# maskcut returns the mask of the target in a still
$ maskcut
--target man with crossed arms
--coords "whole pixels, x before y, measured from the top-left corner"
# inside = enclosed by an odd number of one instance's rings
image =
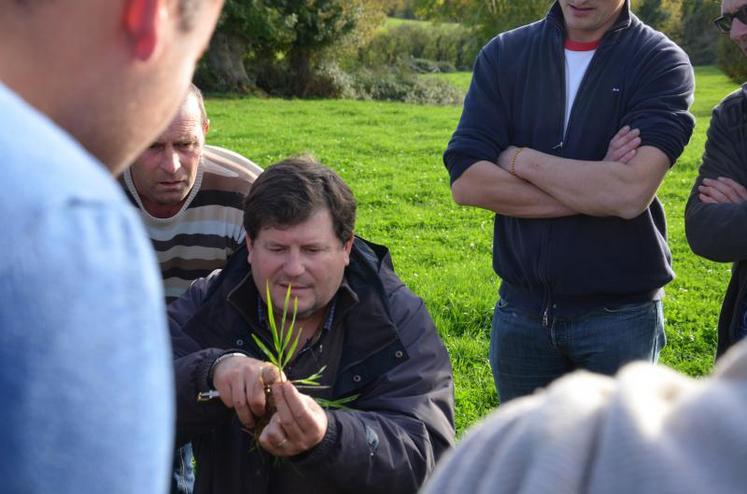
[[[665,341],[661,303],[662,287],[673,278],[663,209],[655,194],[669,167],[673,165],[691,136],[694,120],[688,109],[692,101],[693,73],[686,54],[666,37],[641,23],[631,11],[628,0],[556,0],[544,20],[498,35],[479,53],[461,119],[444,155],[455,202],[495,212],[493,268],[503,281],[494,315],[489,359],[502,402],[529,393],[577,367],[612,375],[623,363],[637,359],[655,360]]]

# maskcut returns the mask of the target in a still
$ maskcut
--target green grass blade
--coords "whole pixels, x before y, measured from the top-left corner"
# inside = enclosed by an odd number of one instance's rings
[[[283,342],[283,351],[288,348],[294,333],[295,327],[296,316],[297,312],[298,299],[297,296],[294,300],[294,304],[293,308],[292,319],[290,324],[285,332]],[[284,316],[290,301],[289,297],[290,293],[290,284],[289,289],[285,299],[284,312]]]
[[[314,398],[319,405],[324,408],[338,409],[342,409],[349,410],[350,408],[346,406],[347,404],[353,402],[361,395],[357,394],[350,396],[334,400],[328,400],[321,398]]]
[[[269,360],[269,361],[282,370],[282,368],[279,364],[279,362],[275,355],[271,352],[256,334],[251,334],[252,337],[257,345]]]
[[[315,373],[305,378],[293,380],[292,383],[296,384],[313,385],[319,385],[319,381],[323,374],[323,373],[327,366],[325,365]]]
[[[326,369],[327,365],[323,365],[317,372],[312,375],[304,379],[318,382],[321,377],[322,377],[323,373]]]
[[[299,342],[302,331],[298,331],[292,343],[290,348],[283,357],[285,358],[280,362],[283,362],[283,367],[289,363],[293,356],[295,352]]]
[[[268,320],[273,340],[273,345],[277,355],[277,360],[281,360],[279,353],[281,347],[277,328],[274,316],[274,307],[272,303],[272,299],[269,286],[269,280],[266,283],[266,297],[268,313]]]
[[[286,292],[283,305],[283,310],[281,322],[280,333],[280,338],[281,344],[279,349],[280,355],[284,352],[287,347],[288,341],[287,335],[292,332],[292,327],[286,328],[287,311],[289,306],[292,283],[289,283]]]
[[[295,385],[316,386],[320,386],[320,383],[318,381],[312,380],[313,375],[309,377],[301,379],[297,379],[293,380],[290,382]]]

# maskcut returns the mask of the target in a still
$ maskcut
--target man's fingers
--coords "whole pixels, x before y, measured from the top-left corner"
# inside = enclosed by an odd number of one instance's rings
[[[717,201],[716,201],[710,197],[702,193],[700,193],[698,197],[699,197],[699,199],[702,203],[711,204],[717,204]]]
[[[296,455],[302,451],[294,440],[287,435],[285,430],[281,425],[277,414],[275,414],[268,423],[259,438],[259,443],[266,451],[275,456],[282,457],[288,457]]]
[[[705,193],[711,196],[719,202],[737,203],[742,202],[737,193],[732,187],[730,183],[718,180],[710,179],[705,178],[702,186],[711,189]]]
[[[258,372],[253,373],[250,379],[247,383],[247,394],[249,398],[248,403],[250,409],[255,416],[263,416],[266,412],[266,406],[267,402],[264,387],[264,381],[261,379],[262,373],[261,367],[256,371]]]
[[[245,374],[244,372],[237,372],[232,384],[232,392],[233,406],[240,421],[246,428],[251,429],[254,427],[254,418],[251,411],[248,406],[247,397]]]
[[[612,142],[613,142],[624,136],[629,133],[631,129],[628,125],[626,125],[622,127],[622,128],[618,130],[614,136],[613,135]]]
[[[281,374],[278,368],[274,365],[268,363],[261,365],[260,372],[260,379],[263,384],[268,386],[273,384],[278,381],[282,380],[281,378]]]
[[[611,139],[610,143],[610,147],[618,147],[622,146],[626,144],[632,140],[638,137],[640,133],[638,129],[630,129],[629,127],[625,126]]]
[[[734,191],[735,196],[734,196],[738,203],[747,200],[747,190],[744,186],[732,179],[728,177],[719,177],[718,182],[729,186],[732,191]]]
[[[637,152],[637,149],[633,149],[629,151],[622,157],[622,158],[617,161],[619,161],[627,164],[630,160],[634,158]]]
[[[633,138],[620,148],[615,154],[617,155],[618,161],[626,162],[630,160],[635,154],[635,150],[639,147],[641,143],[641,139],[638,137]],[[630,157],[627,156],[633,151],[633,155]]]
[[[284,383],[273,386],[273,393],[277,410],[277,418],[285,431],[290,438],[297,442],[303,441],[304,433],[302,426],[299,422],[298,418],[303,415],[303,411],[295,410],[298,405],[298,401],[294,395],[299,394],[295,387],[290,383]]]
[[[701,195],[705,195],[711,199],[716,203],[723,203],[721,204],[731,203],[728,197],[716,188],[711,186],[701,185],[698,190]]]
[[[640,132],[638,129],[632,129],[628,126],[625,126],[619,130],[611,140],[608,146],[608,150],[604,159],[610,161],[618,161],[627,162],[631,158],[626,158],[631,150],[637,149],[641,145]]]
[[[298,427],[303,439],[298,444],[304,450],[312,448],[321,441],[326,433],[328,425],[328,420],[327,415],[323,408],[310,396],[300,393],[296,388],[289,384],[282,386],[282,394],[284,403],[292,417],[292,421],[293,427]],[[290,433],[291,432],[283,421],[284,428]]]

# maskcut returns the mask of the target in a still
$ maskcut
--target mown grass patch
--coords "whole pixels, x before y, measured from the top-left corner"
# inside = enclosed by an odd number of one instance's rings
[[[492,215],[488,212],[456,206],[451,199],[447,174],[440,158],[461,113],[461,107],[354,101],[302,101],[298,100],[209,98],[207,103],[212,125],[208,142],[233,149],[266,166],[292,154],[310,152],[338,171],[354,190],[359,204],[357,232],[364,237],[389,246],[397,271],[410,288],[424,299],[451,354],[457,389],[457,427],[460,432],[498,404],[487,359],[490,319],[500,283],[491,268]],[[697,172],[711,110],[723,96],[737,87],[714,67],[697,68],[697,92],[693,112],[699,120],[692,141],[667,177],[659,195],[667,212],[670,240],[677,279],[666,288],[665,311],[669,343],[662,355],[663,362],[691,375],[702,375],[711,369],[715,343],[715,327],[725,284],[729,276],[729,266],[706,261],[692,254],[684,238],[684,207]],[[471,75],[467,73],[440,74],[466,90]]]

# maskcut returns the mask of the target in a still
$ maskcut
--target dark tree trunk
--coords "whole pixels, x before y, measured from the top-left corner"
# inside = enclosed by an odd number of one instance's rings
[[[307,96],[309,88],[312,82],[313,77],[311,55],[309,51],[304,49],[294,48],[290,55],[290,59],[291,71],[293,75],[293,90],[294,96],[303,98]]]
[[[248,50],[248,44],[239,37],[224,33],[216,32],[213,37],[206,55],[207,75],[201,79],[207,80],[202,83],[212,87],[203,88],[205,89],[217,91],[244,92],[250,91],[254,84],[247,73],[244,64],[244,57]]]

